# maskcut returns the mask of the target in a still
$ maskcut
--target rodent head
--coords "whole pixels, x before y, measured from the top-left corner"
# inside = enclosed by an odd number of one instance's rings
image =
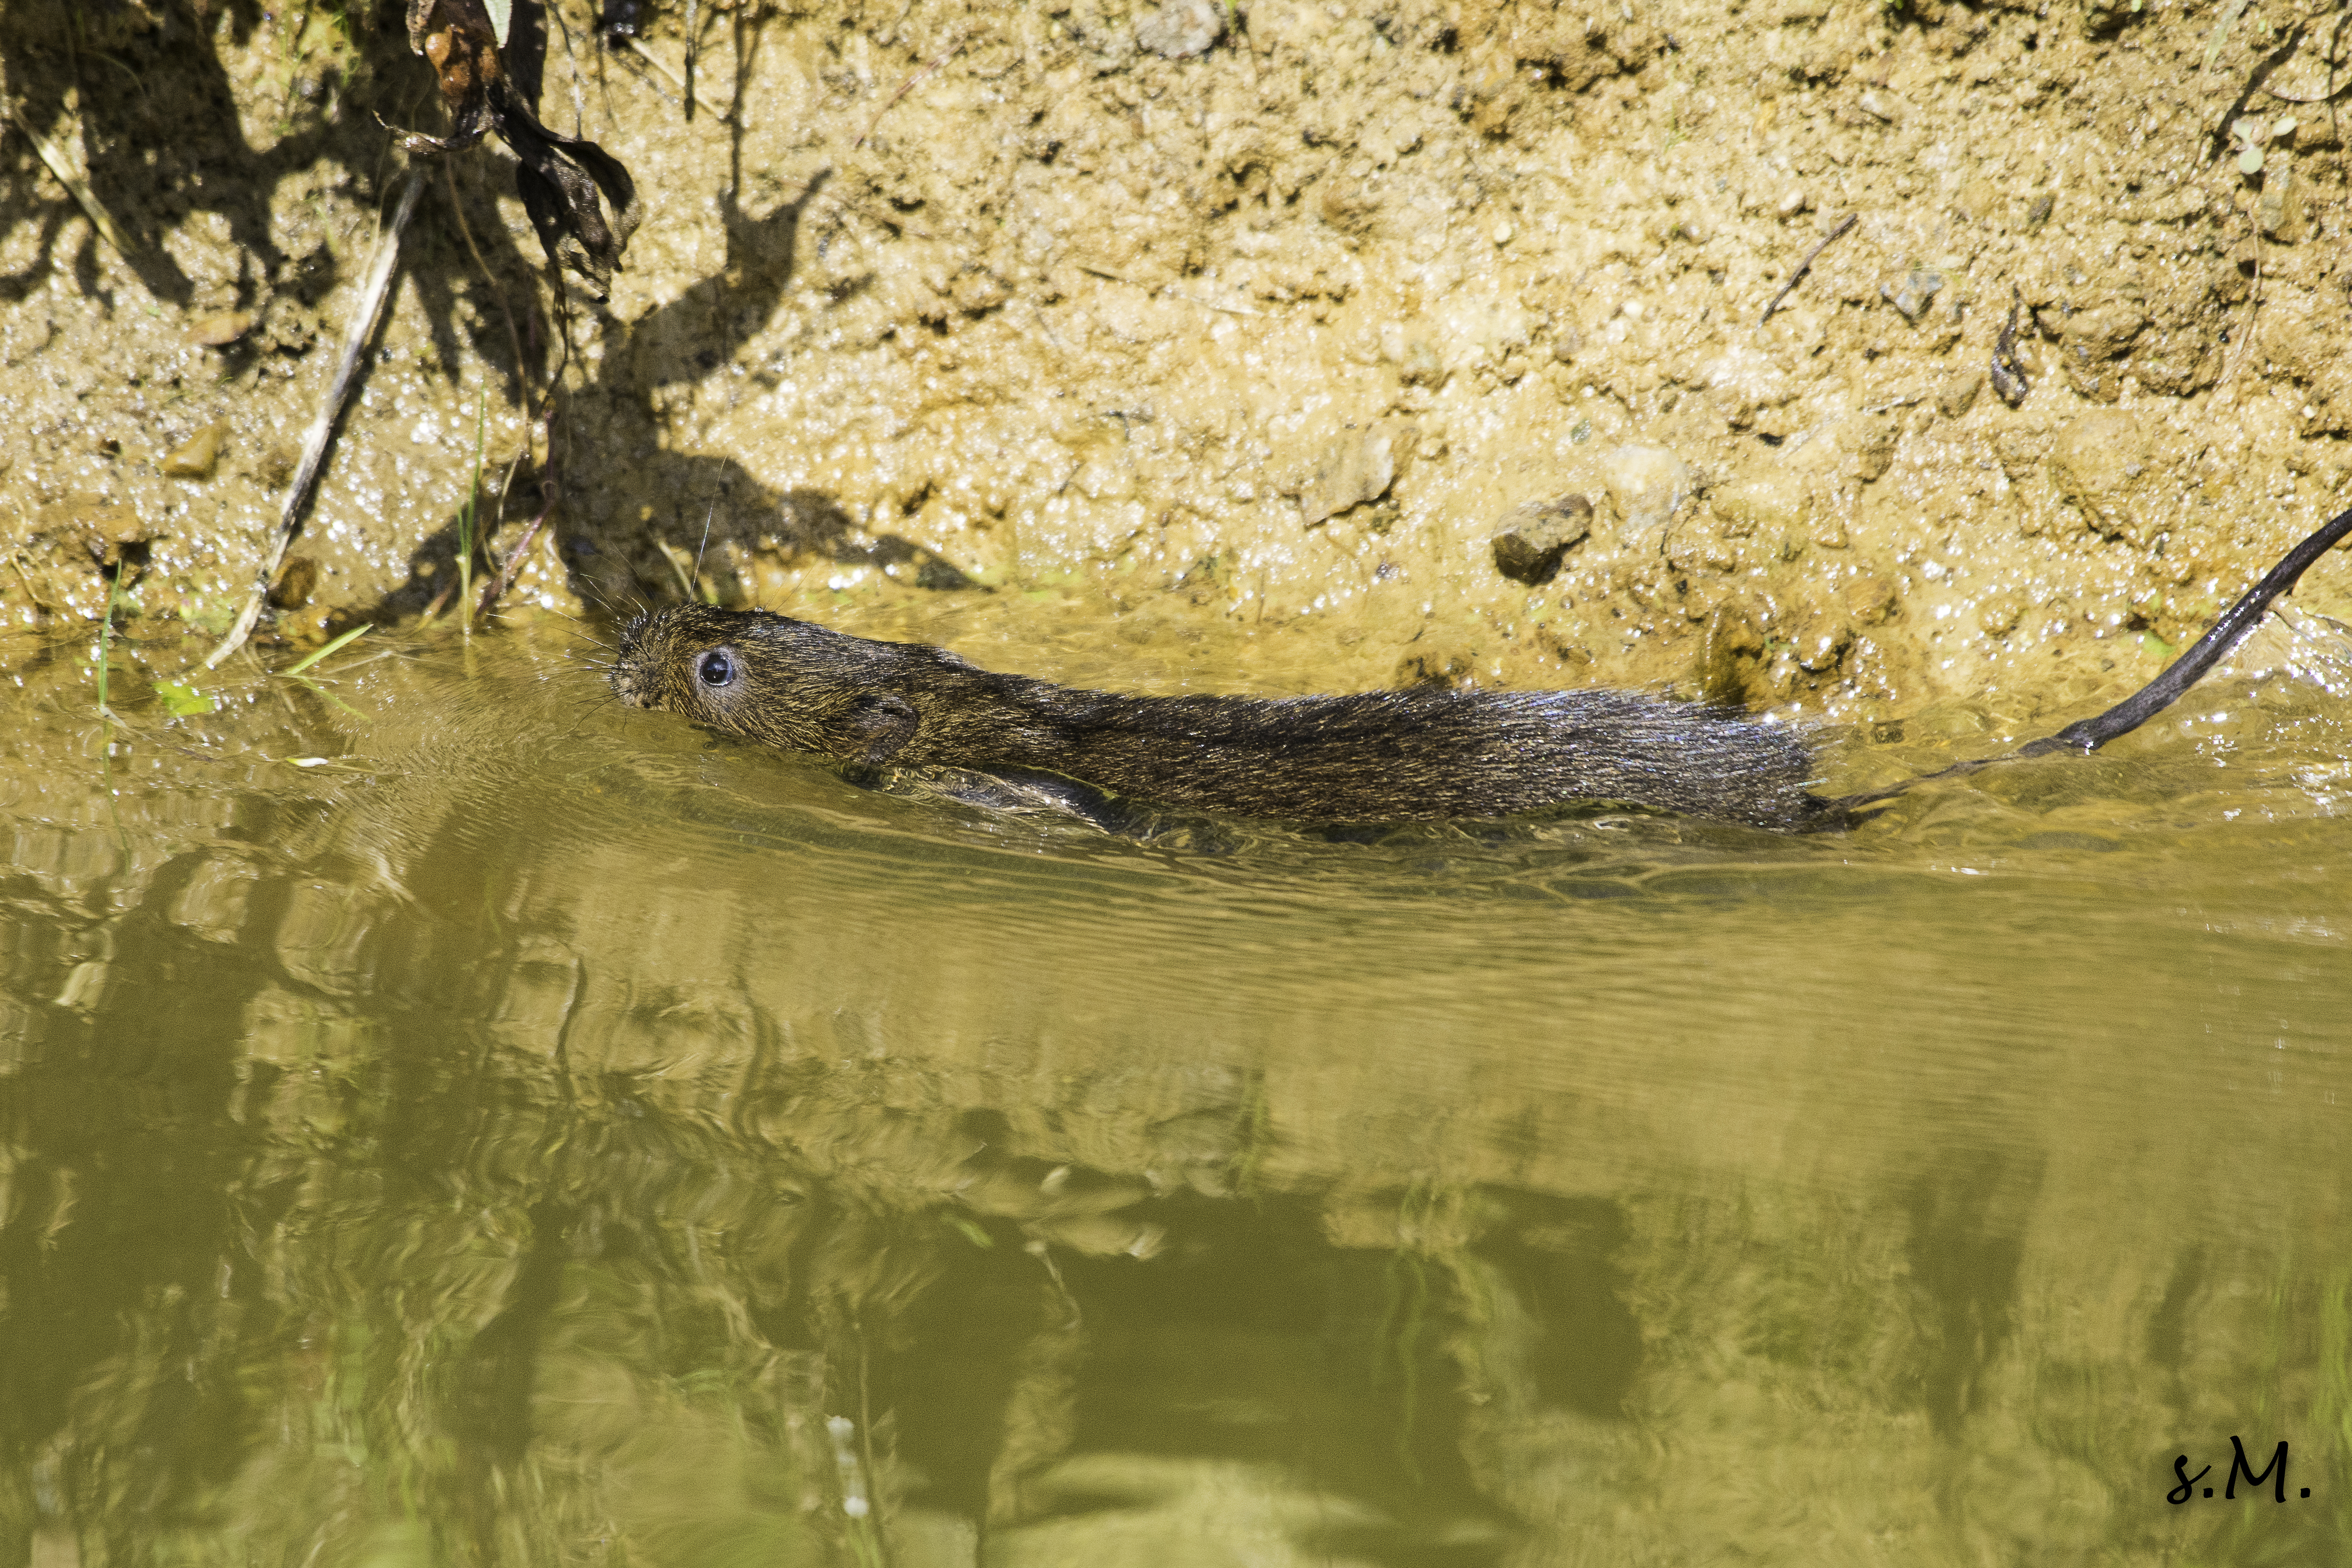
[[[677,712],[718,730],[768,743],[868,763],[885,762],[912,738],[920,723],[909,662],[970,668],[938,650],[855,637],[768,612],[723,610],[691,605],[638,617],[624,628],[610,683],[617,698],[635,706]]]

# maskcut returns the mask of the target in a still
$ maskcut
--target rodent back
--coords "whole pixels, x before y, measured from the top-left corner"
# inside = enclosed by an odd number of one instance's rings
[[[1617,692],[1388,691],[1313,698],[1138,697],[1072,689],[980,669],[944,649],[858,638],[774,615],[689,607],[639,619],[625,631],[613,685],[625,700],[673,710],[743,737],[850,761],[1058,773],[1115,794],[1176,806],[1297,820],[1421,820],[1507,816],[1577,800],[1611,800],[1781,828],[1817,826],[1818,804],[1803,788],[1813,768],[1811,752],[1785,729],[1739,721],[1706,709]]]

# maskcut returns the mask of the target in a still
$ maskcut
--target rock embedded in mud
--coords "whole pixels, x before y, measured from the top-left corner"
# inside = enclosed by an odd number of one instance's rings
[[[199,430],[163,458],[159,466],[161,472],[169,477],[186,479],[208,479],[216,468],[227,434],[226,424],[222,421],[215,421]]]
[[[1572,493],[1553,500],[1528,502],[1514,510],[1489,541],[1496,567],[1504,576],[1536,586],[1549,581],[1557,574],[1567,549],[1589,536],[1593,508],[1584,495]]]
[[[1937,391],[1935,401],[1938,412],[1948,418],[1958,418],[1968,413],[1973,405],[1985,380],[1985,372],[1972,368],[1955,373]]]
[[[1360,504],[1378,500],[1387,492],[1396,475],[1392,431],[1385,423],[1345,431],[1326,445],[1298,491],[1303,522],[1311,527]]]
[[[1137,24],[1134,36],[1138,47],[1167,58],[1184,58],[1202,54],[1214,44],[1223,30],[1224,18],[1217,0],[1170,0]]]
[[[33,534],[62,542],[69,542],[86,551],[89,559],[102,567],[121,563],[126,547],[143,545],[157,536],[135,510],[95,492],[77,492],[41,509],[34,520]]]
[[[288,559],[268,591],[268,603],[273,608],[282,611],[299,611],[307,605],[316,592],[321,574],[319,563],[311,557],[298,555]]]
[[[252,469],[253,476],[264,488],[273,490],[282,489],[290,479],[299,461],[300,454],[299,447],[289,442],[282,442],[274,446],[260,457]]]
[[[1891,466],[1902,431],[1895,419],[1882,416],[1867,416],[1840,432],[1839,444],[1853,452],[1851,472],[1864,483],[1872,483],[1884,476]]]
[[[1944,287],[1945,280],[1940,273],[1926,268],[1917,268],[1894,283],[1881,283],[1879,293],[1909,321],[1916,323],[1927,313],[1935,297]]]
[[[1841,597],[1853,622],[1858,626],[1883,622],[1894,615],[1899,597],[1899,585],[1895,579],[1883,574],[1869,574],[1852,580],[1842,590]]]
[[[2061,325],[2061,361],[2070,384],[2078,395],[2100,402],[2116,403],[2123,388],[2123,367],[2116,363],[2129,356],[2135,342],[2149,322],[2138,305],[2117,299],[2090,310],[2077,310],[2066,316]]]
[[[201,346],[215,348],[226,347],[245,336],[255,325],[257,318],[253,312],[239,310],[207,316],[193,323],[188,330],[189,340]]]
[[[1599,459],[1604,489],[1620,521],[1621,543],[1629,544],[1664,527],[1695,486],[1694,471],[1667,447],[1631,443],[1603,453]]]
[[[2050,451],[2047,468],[2061,498],[2077,507],[2092,531],[2107,538],[2122,540],[2136,548],[2146,548],[2154,536],[2147,494],[2149,468],[2147,438],[2134,415],[2120,411],[2104,411],[2082,416],[2059,431]]]
[[[2277,243],[2291,244],[2304,237],[2304,212],[2298,184],[2294,180],[2291,169],[2282,162],[2265,178],[2263,187],[2257,200],[2255,214],[2257,225],[2267,237]]]

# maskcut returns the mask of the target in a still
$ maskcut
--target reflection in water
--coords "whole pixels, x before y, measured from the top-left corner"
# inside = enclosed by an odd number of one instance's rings
[[[2241,689],[2284,734],[2232,740],[2226,775],[2178,732],[2090,763],[1926,795],[1883,830],[1812,842],[1619,816],[1310,839],[1237,824],[1164,824],[1137,837],[884,792],[603,703],[578,668],[520,643],[383,659],[332,690],[351,712],[269,689],[209,721],[131,717],[107,798],[72,684],[45,688],[0,779],[12,851],[0,900],[0,1532],[13,1562],[857,1563],[2339,1561],[2352,1543],[2352,1246],[2345,1236],[2348,902],[2326,766],[2352,731],[2290,690]],[[2259,1466],[2291,1442],[2289,1500],[2166,1502],[2176,1454],[2226,1479],[2235,1434]]]

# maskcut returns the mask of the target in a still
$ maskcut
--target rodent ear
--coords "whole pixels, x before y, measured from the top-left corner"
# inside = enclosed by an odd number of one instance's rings
[[[837,723],[841,736],[851,747],[857,748],[856,761],[876,765],[887,761],[913,736],[920,719],[913,705],[895,694],[864,694],[849,704]]]

